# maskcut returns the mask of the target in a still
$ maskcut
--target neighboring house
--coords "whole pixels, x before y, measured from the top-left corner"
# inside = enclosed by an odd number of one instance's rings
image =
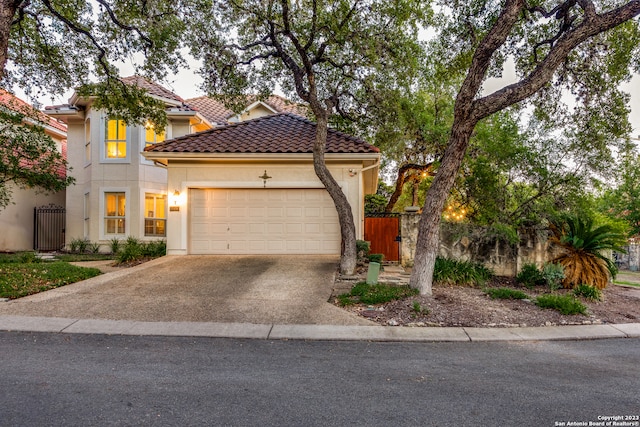
[[[121,79],[126,83],[139,86],[147,90],[151,96],[165,102],[168,121],[165,131],[159,134],[150,126],[127,126],[117,117],[107,117],[104,112],[93,108],[93,99],[80,97],[75,93],[66,105],[46,107],[45,111],[50,115],[64,121],[68,127],[68,160],[77,183],[66,190],[67,230],[66,235],[67,245],[74,239],[86,238],[91,241],[106,244],[113,239],[124,239],[131,236],[144,240],[160,239],[166,237],[167,199],[167,171],[144,159],[139,153],[147,146],[172,138],[211,128],[211,124],[199,113],[185,104],[182,98],[161,86],[135,76]]]
[[[333,202],[314,172],[312,148],[315,137],[315,124],[297,115],[285,112],[221,127],[171,140],[145,148],[144,157],[167,166],[170,210],[168,218],[167,253],[172,255],[201,254],[340,254],[341,237],[336,210]],[[358,239],[363,237],[364,195],[376,192],[380,154],[378,149],[357,138],[329,129],[325,154],[327,166],[347,196],[352,208]]]
[[[313,170],[311,149],[316,126],[304,118],[306,108],[274,95],[265,100],[247,99],[248,106],[241,114],[235,114],[210,97],[201,97],[185,100],[161,86],[139,77],[127,77],[122,81],[145,88],[149,94],[163,101],[167,107],[168,125],[163,134],[158,134],[150,127],[126,125],[116,117],[109,117],[92,107],[92,100],[73,95],[68,105],[47,107],[47,113],[66,122],[69,130],[69,161],[76,184],[67,189],[67,244],[77,237],[107,245],[110,240],[133,236],[144,240],[167,238],[168,254],[208,253],[339,253],[341,240],[335,207]],[[327,151],[328,166],[351,201],[359,239],[362,237],[363,205],[364,195],[376,191],[379,154],[377,149],[355,138],[330,130]],[[226,201],[224,206],[218,205],[221,196]]]
[[[13,203],[0,211],[0,251],[21,251],[34,249],[34,208],[51,205],[64,208],[65,204],[65,191],[49,194],[44,194],[36,189],[22,189],[13,184],[7,184],[11,186]],[[39,119],[25,118],[24,124],[28,126],[37,122],[54,141],[61,154],[66,155],[67,137],[67,129],[65,125],[50,117],[37,111],[30,105],[4,90],[0,90],[0,105],[4,108],[8,108]],[[62,176],[66,176],[66,171],[62,169],[57,172]]]

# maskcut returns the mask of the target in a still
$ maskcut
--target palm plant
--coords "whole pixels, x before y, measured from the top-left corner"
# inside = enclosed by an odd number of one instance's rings
[[[626,236],[610,224],[596,225],[591,217],[566,216],[563,221],[551,227],[553,234],[550,240],[559,246],[563,252],[551,262],[562,264],[564,269],[565,277],[562,283],[565,288],[571,288],[584,284],[594,286],[599,289],[604,289],[609,281],[609,277],[615,277],[617,270],[615,263],[603,253],[606,251],[613,250],[624,253],[622,246],[626,244]]]

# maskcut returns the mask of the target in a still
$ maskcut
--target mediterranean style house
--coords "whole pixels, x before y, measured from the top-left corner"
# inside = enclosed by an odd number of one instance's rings
[[[124,239],[131,236],[144,240],[167,239],[167,254],[242,253],[340,253],[340,236],[335,207],[313,171],[312,152],[315,124],[306,119],[304,108],[275,95],[265,100],[248,100],[245,110],[237,114],[210,97],[185,99],[157,84],[136,76],[121,79],[126,83],[139,86],[166,105],[168,127],[160,134],[150,126],[128,126],[117,117],[109,117],[92,106],[92,99],[74,95],[66,105],[46,107],[45,112],[68,126],[68,160],[77,183],[66,190],[66,241],[83,238],[106,245],[113,239]],[[327,148],[327,164],[350,200],[361,239],[364,214],[364,195],[375,192],[380,154],[376,148],[356,138],[331,130]]]
[[[51,206],[63,209],[65,204],[65,191],[49,194],[30,188],[21,188],[8,182],[11,187],[12,197],[12,203],[0,211],[0,251],[22,251],[34,249],[34,209],[40,207]],[[57,150],[65,156],[67,145],[67,126],[37,111],[30,105],[8,92],[0,89],[0,107],[20,112],[27,115],[23,121],[24,126],[30,126],[36,124],[43,127],[47,135],[51,137],[56,144]],[[63,168],[57,171],[62,177],[66,176],[66,172]]]

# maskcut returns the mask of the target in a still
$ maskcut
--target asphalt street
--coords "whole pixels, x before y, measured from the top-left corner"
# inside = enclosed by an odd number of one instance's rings
[[[201,426],[343,426],[558,426],[564,423],[595,423],[610,417],[629,417],[632,424],[640,414],[640,339],[610,339],[591,341],[527,341],[459,343],[394,343],[226,339],[0,332],[0,402],[0,426],[101,426],[106,425]]]

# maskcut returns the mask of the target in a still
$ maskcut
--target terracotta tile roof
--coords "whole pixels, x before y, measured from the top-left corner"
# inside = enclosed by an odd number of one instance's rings
[[[205,96],[199,97],[185,100],[185,103],[198,111],[209,121],[213,123],[222,124],[228,123],[228,119],[236,113],[225,107],[223,103],[211,97]],[[308,117],[308,112],[304,105],[292,102],[287,99],[277,95],[272,95],[263,102],[279,113],[291,113],[303,117]],[[257,97],[247,97],[247,106],[257,101]]]
[[[215,128],[199,133],[187,135],[145,148],[145,151],[156,152],[191,153],[312,153],[316,125],[308,120],[290,113],[282,113]],[[378,153],[379,149],[357,138],[329,128],[327,138],[326,153]]]
[[[66,125],[38,110],[29,104],[3,89],[0,89],[0,105],[3,105],[12,110],[21,113],[37,120],[44,124],[66,133],[68,129]]]
[[[134,75],[130,76],[121,78],[121,82],[122,81],[127,84],[133,85],[146,90],[150,95],[154,95],[163,98],[183,103],[184,101],[181,97],[171,91],[156,83],[148,80],[141,76]]]

